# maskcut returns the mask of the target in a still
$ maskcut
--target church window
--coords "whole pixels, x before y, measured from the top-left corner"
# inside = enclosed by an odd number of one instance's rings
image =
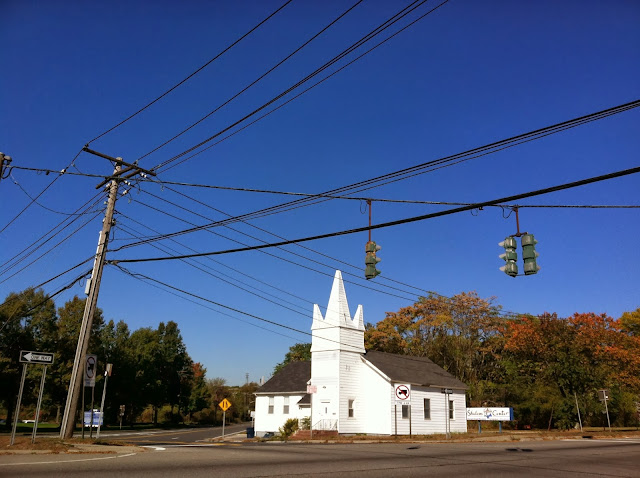
[[[453,400],[449,400],[449,418],[450,420],[454,420],[454,402]]]
[[[352,399],[348,400],[348,416],[349,418],[353,418],[354,416],[354,401],[355,400]]]
[[[289,414],[289,398],[290,397],[286,396],[284,398],[283,410],[283,414]]]
[[[274,397],[268,397],[269,400],[268,405],[268,414],[273,414],[274,412]]]
[[[430,412],[430,400],[429,398],[425,398],[423,399],[424,405],[424,419],[427,420],[431,419]]]
[[[409,418],[409,405],[402,405],[402,418],[404,419]]]

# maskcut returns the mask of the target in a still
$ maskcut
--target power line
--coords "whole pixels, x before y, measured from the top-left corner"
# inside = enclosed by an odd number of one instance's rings
[[[1,271],[0,275],[2,275],[23,261],[41,247],[63,231],[80,218],[80,214],[68,217],[63,220],[57,225],[41,236],[28,246],[0,265],[0,267],[5,267],[8,263],[14,262],[10,266]],[[103,193],[99,192],[81,206],[75,211],[76,213],[84,208],[87,211],[92,208],[102,200]],[[17,261],[18,257],[30,250],[33,249]],[[51,236],[42,242],[41,241],[51,234]],[[58,228],[62,228],[56,232],[55,232]],[[68,224],[64,225],[68,220]]]
[[[126,118],[89,141],[88,141],[87,145],[93,142],[111,132],[151,106],[186,82],[239,43],[274,16],[289,4],[293,0],[287,0],[286,2],[263,20],[243,35],[232,43],[219,53],[189,75],[156,98]]]
[[[411,173],[419,174],[419,170],[457,160],[462,161],[494,153],[498,151],[531,141],[581,125],[623,112],[640,106],[640,99],[635,101],[545,127],[491,143],[462,152],[447,156],[411,167],[331,190],[320,194],[336,194],[345,192],[358,187],[367,186],[366,190],[376,186],[374,184],[390,178],[395,181],[399,179],[394,179],[398,174]],[[229,219],[175,232],[174,236],[188,233],[244,219],[250,219],[274,213],[278,211],[294,209],[313,201],[319,202],[326,199],[312,197],[300,199],[265,208]]]
[[[166,167],[163,172],[173,168],[232,137],[275,112],[313,89],[359,60],[413,25],[444,5],[449,0],[447,0],[425,13],[375,45],[341,67],[329,74],[325,77],[299,93],[275,107],[273,109],[262,115],[212,144],[189,156],[185,157],[176,163],[175,162],[170,166]]]
[[[193,257],[200,257],[276,247],[285,245],[334,237],[415,222],[462,212],[504,202],[517,200],[559,191],[640,172],[640,166],[607,174],[560,185],[492,200],[476,203],[470,206],[464,206],[419,216],[372,225],[368,227],[357,228],[291,240],[223,251],[217,251],[173,257],[162,257],[135,259],[127,259],[108,261],[113,264],[123,263],[159,261]]]
[[[281,92],[281,93],[240,119],[197,144],[178,154],[169,159],[162,162],[152,169],[157,170],[166,166],[207,143],[242,123],[285,96],[296,89],[334,64],[347,56],[397,22],[424,4],[428,0],[417,0],[403,8],[380,25],[310,74],[290,87]],[[434,11],[449,1],[446,0],[431,11]]]
[[[268,323],[275,326],[289,330],[311,337],[313,337],[312,333],[305,331],[270,320],[220,303],[171,285],[143,274],[132,272],[119,265],[115,264],[120,271],[130,276],[139,280],[150,281],[181,293],[226,309],[262,322]],[[352,345],[343,343],[337,340],[325,338],[325,340],[344,346],[353,347]],[[409,356],[405,356],[407,360],[421,361],[418,357],[413,358]],[[496,312],[496,308],[492,306],[488,312]]]
[[[357,270],[361,270],[361,268],[347,262],[330,256],[300,244],[295,244],[296,246]],[[450,298],[434,291],[423,289],[384,276],[385,280],[411,288],[435,296],[448,299]],[[227,213],[208,204],[168,187],[168,190],[187,198],[212,210],[224,215],[229,216]],[[275,258],[312,271],[331,277],[332,275],[273,254],[270,254],[265,251],[260,251]],[[344,279],[345,282],[364,288],[410,301],[414,301],[414,299],[400,296],[366,285]],[[143,190],[143,192],[186,211],[209,220],[211,219],[151,193]],[[332,269],[336,268],[296,253],[285,249],[280,249],[283,251],[301,258]],[[286,238],[254,225],[248,222],[242,221],[243,224],[270,235],[285,240]],[[415,293],[385,284],[378,282],[380,286],[415,295]],[[224,226],[234,231],[264,243],[265,241],[228,226]],[[505,311],[499,315],[518,315],[518,313],[511,311]],[[344,275],[345,274],[361,280],[361,277],[343,270]],[[193,248],[188,247],[172,239],[169,239],[195,252]],[[171,215],[171,217],[187,222],[182,218]],[[295,297],[313,304],[314,302],[294,296]],[[166,213],[166,211],[157,209],[160,212]],[[277,289],[290,295],[288,292]],[[150,227],[144,226],[145,227],[153,231]],[[250,276],[251,279],[258,280]],[[213,260],[209,256],[208,259]]]
[[[1,284],[12,278],[21,272],[28,268],[32,266],[38,261],[61,245],[61,244],[67,240],[95,219],[102,212],[99,212],[77,228],[64,238],[49,249],[29,263],[11,275],[3,279],[0,283]],[[8,272],[13,266],[11,268],[7,268],[3,273]]]
[[[46,298],[40,302],[23,313],[21,316],[24,316],[32,311],[36,309],[45,303],[66,290],[71,288],[75,283],[83,278],[92,271],[90,269],[79,276],[75,278],[69,283],[57,291],[51,294],[47,294]],[[56,278],[85,263],[89,260],[93,258],[93,257],[86,261],[68,270],[52,279],[42,284],[45,284]],[[8,317],[0,329],[0,333],[13,318],[13,314],[12,316]],[[0,306],[1,307],[8,303],[10,301],[4,301]],[[12,300],[16,300],[20,297],[16,297],[16,298]]]
[[[299,52],[314,40],[336,23],[362,2],[364,0],[359,0],[335,19],[327,25],[288,55],[255,80],[224,102],[201,118],[184,129],[180,132],[137,159],[135,163],[159,150],[196,126],[230,103],[259,82]]]
[[[53,180],[34,198],[15,216],[0,230],[0,234],[3,232],[16,220],[34,203],[54,184],[61,175],[53,178]],[[72,160],[67,167],[62,170],[65,171],[74,164],[75,160],[78,158],[82,151],[81,149]]]
[[[306,193],[236,187],[231,187],[182,182],[161,180],[151,180],[147,178],[139,181],[141,183],[156,183],[164,185],[174,185],[187,187],[246,192],[262,193],[276,195],[286,195],[310,198],[324,198],[357,201],[367,201],[385,203],[411,204],[422,205],[444,205],[461,206],[470,205],[474,203],[439,201],[429,201],[398,199],[363,197],[339,195]],[[490,206],[498,208],[503,207],[536,208],[632,208],[640,208],[640,205],[543,205],[498,204]],[[174,189],[167,187],[166,189],[176,192]]]
[[[332,274],[326,273],[313,268],[285,258],[261,250],[260,252],[281,260],[327,276],[332,277]],[[150,205],[138,199],[137,202],[142,205],[155,211],[173,218],[188,224],[194,224],[181,217],[172,214],[162,209]],[[406,300],[411,301],[414,299],[402,296],[383,290],[351,281],[346,280],[344,281],[355,285],[359,287],[364,288]],[[247,244],[237,240],[213,231],[207,230],[210,233],[222,238],[242,245],[246,247],[252,247]],[[164,201],[198,216],[208,218],[176,204],[145,191],[142,191]],[[330,266],[300,255],[288,250],[279,248],[283,251],[329,268]],[[233,231],[242,234],[267,245],[267,242],[226,225],[224,227],[228,228]],[[110,252],[114,252],[127,246],[122,246]],[[360,278],[353,274],[346,272],[346,274]],[[398,290],[397,288],[385,285],[387,287]],[[144,243],[144,240],[139,242]]]

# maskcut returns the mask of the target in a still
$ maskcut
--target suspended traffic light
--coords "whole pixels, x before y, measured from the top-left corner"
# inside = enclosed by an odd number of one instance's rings
[[[365,260],[365,276],[367,280],[372,279],[381,273],[376,267],[377,263],[382,260],[376,256],[376,252],[380,250],[381,246],[372,241],[367,241],[365,248],[366,255]]]
[[[529,275],[536,274],[540,270],[540,266],[537,265],[536,259],[539,255],[539,253],[535,251],[535,245],[539,242],[534,238],[533,234],[527,234],[522,234],[521,241],[523,253],[524,267],[524,271],[525,275]]]
[[[514,277],[518,275],[517,256],[517,242],[515,238],[510,236],[510,237],[505,238],[505,240],[499,243],[499,246],[504,247],[505,253],[501,254],[499,257],[505,260],[505,265],[499,268],[509,276]]]

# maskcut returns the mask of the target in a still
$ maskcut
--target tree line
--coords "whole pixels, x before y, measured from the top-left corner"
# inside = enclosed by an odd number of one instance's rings
[[[220,424],[222,415],[217,404],[224,398],[228,398],[233,405],[226,415],[228,420],[246,420],[257,384],[251,383],[235,387],[228,386],[222,378],[206,379],[206,368],[189,356],[176,321],[160,322],[156,328],[146,327],[131,331],[124,321],[105,320],[102,310],[97,309],[94,315],[88,352],[97,355],[98,361],[95,395],[101,397],[106,363],[113,363],[113,372],[108,381],[105,409],[105,424],[119,423],[121,404],[125,411],[123,423],[130,425],[140,421],[158,423],[187,421],[195,423]],[[40,290],[28,289],[18,293],[10,293],[0,307],[0,417],[5,416],[7,424],[12,423],[22,369],[19,359],[20,349],[55,353],[55,362],[48,367],[43,399],[41,419],[59,423],[66,399],[85,302],[76,296],[59,307]],[[33,418],[39,380],[42,372],[40,366],[28,366],[21,418]],[[85,401],[89,409],[90,391]],[[93,407],[99,407],[99,397]]]
[[[513,426],[524,427],[569,429],[578,423],[578,406],[584,424],[588,426],[606,426],[605,404],[598,399],[598,390],[608,390],[610,400],[607,404],[612,426],[640,426],[640,309],[625,313],[618,319],[592,313],[577,313],[565,319],[548,313],[540,315],[504,315],[493,299],[484,299],[473,292],[459,294],[451,298],[434,295],[422,297],[415,303],[396,312],[387,312],[383,320],[365,326],[365,349],[428,358],[468,385],[467,405],[471,407],[496,406],[513,407],[516,421]],[[296,344],[290,348],[283,362],[276,366],[276,372],[291,361],[310,359],[310,344]]]

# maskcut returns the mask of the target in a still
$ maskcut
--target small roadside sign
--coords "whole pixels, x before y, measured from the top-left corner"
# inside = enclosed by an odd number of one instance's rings
[[[85,364],[84,387],[95,387],[95,383],[97,372],[97,356],[95,355],[87,354],[85,360]]]
[[[308,394],[312,394],[317,393],[317,386],[315,385],[307,385],[307,392]]]
[[[394,386],[394,393],[396,404],[410,404],[411,386],[410,384],[398,384]]]
[[[449,388],[442,388],[441,391],[441,393],[446,394],[453,394],[454,392],[454,390]]]
[[[27,351],[20,351],[19,361],[23,363],[45,364],[48,365],[53,364],[54,360],[54,354],[52,353],[41,352]]]
[[[231,406],[232,405],[230,401],[229,400],[225,398],[219,404],[220,408],[224,411],[228,410]]]

